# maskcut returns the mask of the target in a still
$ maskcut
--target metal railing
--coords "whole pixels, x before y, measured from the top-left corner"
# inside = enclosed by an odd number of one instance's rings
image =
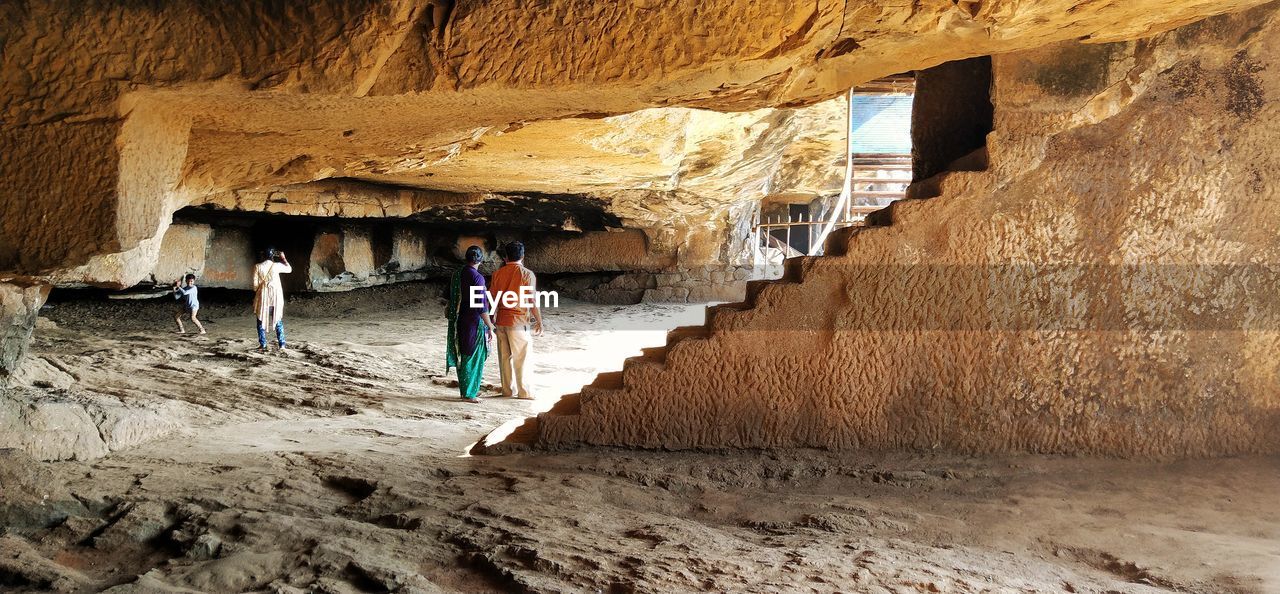
[[[780,265],[782,259],[805,254],[792,246],[793,229],[804,228],[809,241],[807,253],[818,256],[824,246],[818,245],[831,230],[842,227],[863,225],[868,214],[886,208],[889,203],[905,197],[906,186],[910,183],[911,159],[909,155],[852,155],[849,199],[835,201],[835,205],[842,209],[833,219],[830,213],[823,217],[811,219],[804,213],[765,216],[758,208],[753,226],[756,252],[763,252],[766,265]]]

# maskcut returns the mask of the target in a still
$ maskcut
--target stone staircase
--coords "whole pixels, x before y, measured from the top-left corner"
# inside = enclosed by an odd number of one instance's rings
[[[947,171],[910,187],[907,198],[890,203],[887,207],[869,214],[864,226],[849,226],[834,230],[826,239],[823,256],[801,256],[785,259],[783,276],[777,279],[748,281],[744,302],[707,306],[705,322],[701,325],[679,327],[668,331],[666,345],[643,349],[641,354],[625,360],[622,371],[602,373],[576,393],[565,395],[549,410],[536,416],[510,422],[496,429],[473,446],[471,454],[499,454],[526,449],[534,445],[551,447],[579,443],[570,433],[559,430],[558,420],[590,413],[599,406],[626,393],[629,388],[657,381],[660,376],[669,371],[696,374],[694,355],[706,349],[717,349],[714,338],[724,333],[751,330],[754,315],[764,302],[769,307],[802,306],[792,301],[792,293],[804,283],[808,272],[821,262],[828,263],[848,257],[853,239],[891,225],[919,202],[966,189],[983,176],[988,175],[986,171]]]

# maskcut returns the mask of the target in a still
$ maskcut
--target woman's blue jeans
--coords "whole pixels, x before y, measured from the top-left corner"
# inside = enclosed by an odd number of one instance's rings
[[[285,334],[282,320],[278,320],[275,325],[275,332],[280,348],[285,348]],[[267,343],[266,332],[263,322],[260,318],[257,322],[257,328],[259,343],[261,348],[265,348]]]

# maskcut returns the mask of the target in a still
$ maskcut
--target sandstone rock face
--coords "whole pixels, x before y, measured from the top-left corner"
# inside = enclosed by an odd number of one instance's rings
[[[821,104],[862,81],[960,58],[1021,50],[1069,39],[1111,41],[1146,36],[1211,15],[1255,6],[1260,0],[988,1],[927,0],[893,4],[871,1],[648,0],[622,3],[583,0],[452,2],[434,0],[292,1],[266,6],[251,2],[75,3],[38,0],[0,7],[0,275],[66,285],[129,286],[152,276],[198,265],[198,237],[164,239],[177,210],[193,205],[324,216],[429,216],[494,202],[494,208],[521,202],[508,194],[570,193],[569,204],[594,205],[600,229],[582,225],[576,212],[555,222],[561,230],[603,231],[607,220],[645,232],[652,258],[676,257],[676,273],[709,266],[725,274],[741,263],[742,243],[730,241],[743,220],[742,204],[767,193],[826,192],[833,176],[831,108]],[[203,277],[230,286],[240,282],[255,239],[246,230],[210,228]],[[1,368],[21,353],[32,296],[4,301]],[[1108,71],[1104,79],[1121,81],[1109,91],[1082,92],[1089,114],[1060,114],[1064,129],[1104,117],[1135,83]],[[342,235],[343,272],[360,284],[377,278],[379,252],[366,259],[358,231]],[[1038,83],[1067,96],[1098,76],[1086,67]],[[1002,149],[1006,161],[1039,163],[1043,146],[1010,138]],[[644,284],[656,296],[688,300],[692,288]],[[1255,94],[1247,85],[1235,94],[1236,112],[1254,110]],[[1088,46],[1063,63],[1095,64],[1102,46]],[[356,184],[358,192],[313,193],[317,183]],[[293,195],[314,196],[314,203],[299,207]]]
[[[138,445],[187,426],[186,419],[190,416],[191,408],[175,402],[149,403],[139,406],[106,396],[64,391],[53,393],[25,386],[0,387],[0,449],[13,448],[39,460],[88,460],[104,456],[109,452]],[[28,366],[40,362],[35,360],[23,363]]]
[[[573,118],[537,133],[537,138],[573,136],[589,118],[671,105],[733,110],[808,105],[834,96],[860,81],[958,58],[1020,49],[1071,38],[1118,39],[1145,35],[1208,15],[1258,4],[1257,0],[1107,1],[1078,6],[1076,2],[957,2],[938,0],[890,6],[877,2],[656,1],[613,3],[562,0],[530,6],[513,1],[441,4],[428,0],[378,0],[362,3],[331,1],[287,4],[274,11],[246,3],[175,2],[142,8],[109,3],[84,6],[50,1],[8,4],[0,10],[3,45],[0,141],[0,270],[58,276],[57,280],[122,286],[136,283],[151,270],[172,212],[206,195],[340,177],[386,178],[412,171],[428,178],[434,164],[460,163],[451,184],[468,184],[464,156],[493,143],[496,157],[529,144],[496,137],[497,130],[518,137],[520,126]],[[544,177],[535,171],[513,184],[528,189]],[[702,146],[691,154],[720,155],[715,146]],[[737,116],[710,118],[730,127]],[[571,184],[592,177],[572,174]]]
[[[1198,23],[1139,42],[1095,45],[1068,43],[993,59],[995,122],[989,171],[948,173],[919,187],[939,196],[896,203],[880,219],[892,225],[848,231],[832,238],[828,257],[794,259],[783,282],[755,285],[749,303],[711,310],[707,327],[673,331],[668,348],[629,361],[623,373],[605,375],[536,420],[537,438],[544,445],[579,443],[671,448],[792,446],[1161,456],[1193,456],[1280,451],[1280,386],[1277,381],[1280,323],[1272,288],[1280,284],[1280,208],[1276,208],[1280,90],[1280,12],[1272,6]]]
[[[43,528],[60,521],[74,514],[84,512],[83,506],[72,498],[65,489],[65,485],[56,479],[44,466],[37,464],[35,459],[17,449],[0,448],[0,483],[5,486],[4,496],[0,503],[0,522],[9,530],[27,530]]]
[[[588,272],[605,271],[660,270],[675,264],[675,254],[662,254],[650,248],[648,237],[639,230],[590,231],[581,235],[550,238],[535,244],[537,249],[530,249],[525,264],[536,270],[552,272]]]
[[[25,352],[36,323],[39,311],[48,295],[49,289],[48,285],[24,281],[0,279],[0,382],[13,371]]]
[[[220,227],[213,229],[208,249],[205,253],[204,266],[201,272],[197,272],[201,283],[208,286],[243,289],[252,289],[251,273],[256,260],[249,234],[245,229]]]
[[[153,279],[159,284],[173,281],[192,273],[203,277],[206,256],[213,231],[209,225],[197,224],[171,225],[163,237],[157,262],[152,274]]]

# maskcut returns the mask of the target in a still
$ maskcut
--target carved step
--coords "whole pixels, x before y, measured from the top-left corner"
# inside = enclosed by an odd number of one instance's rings
[[[705,308],[705,326],[712,329],[712,333],[718,328],[715,321],[718,316],[731,316],[736,313],[751,309],[749,302],[744,302],[720,304]]]
[[[840,257],[848,254],[848,247],[852,237],[857,234],[870,228],[866,226],[849,226],[833,230],[828,236],[824,246],[824,256],[829,257]]]
[[[784,282],[795,283],[803,282],[804,271],[807,264],[819,256],[799,256],[784,259],[784,271],[783,275],[779,280]]]
[[[627,362],[634,360],[654,364],[661,366],[665,362],[668,351],[668,345],[661,345],[663,346],[642,348],[640,355],[631,357],[625,360]]]
[[[690,339],[704,339],[710,337],[710,329],[703,324],[698,326],[686,326],[678,327],[668,331],[667,338],[667,343],[668,355],[671,348],[682,341]]]
[[[542,414],[561,416],[574,415],[579,414],[581,403],[581,393],[566,394],[552,406],[552,408]]]
[[[645,357],[632,357],[625,360],[623,366],[623,387],[637,385],[653,375],[665,370],[665,360],[659,361]]]
[[[625,388],[627,384],[627,376],[631,369],[639,369],[660,371],[667,368],[666,361],[666,357],[659,361],[648,357],[627,357],[625,361],[622,361],[622,384]]]
[[[915,182],[907,187],[906,194],[907,199],[929,199],[958,193],[956,186],[966,183],[966,179],[985,175],[989,172],[985,170],[950,170],[941,172],[927,179]]]
[[[598,374],[589,386],[594,388],[617,389],[623,387],[623,371],[615,371],[613,372],[605,372]]]
[[[668,349],[667,345],[662,345],[662,346],[642,348],[640,357],[651,360],[660,361],[664,360]]]
[[[687,338],[674,345],[668,355],[665,365],[670,366],[674,360],[673,357],[684,350],[708,342],[709,334],[707,336],[693,337]]]
[[[777,282],[776,280],[764,279],[748,280],[746,286],[744,303],[750,306],[756,302],[756,298],[760,292],[766,287]]]
[[[605,388],[589,386],[584,386],[580,393],[580,399],[579,410],[573,414],[580,414],[584,410],[591,408],[593,401],[602,398],[606,399],[616,395],[621,394],[626,390],[614,388]]]
[[[869,213],[865,215],[864,222],[865,226],[888,226],[892,225],[893,217],[893,212],[895,205],[899,203],[895,201],[885,208]]]

